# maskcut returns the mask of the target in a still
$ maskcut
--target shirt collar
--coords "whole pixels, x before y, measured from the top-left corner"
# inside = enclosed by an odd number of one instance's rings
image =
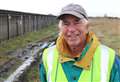
[[[74,58],[67,57],[67,53],[61,53],[60,51],[60,57],[59,55],[60,59],[61,64],[62,63],[71,61],[75,61],[74,65],[79,66],[77,67],[81,67],[85,69],[89,69],[90,67],[90,65],[94,55],[94,53],[96,49],[99,44],[99,42],[94,33],[92,32],[91,31],[87,37],[88,38],[87,45],[85,46],[89,45],[89,47],[89,49],[87,49],[88,47],[86,47],[85,48],[82,52],[85,50],[87,50],[86,53],[81,55],[84,55],[81,60],[77,61],[74,60]],[[58,45],[60,49],[61,49],[60,46],[61,45],[65,44],[64,45],[66,44],[63,42],[62,41],[60,45],[59,46],[57,43],[57,47]],[[67,47],[65,46],[66,47],[62,46],[62,49],[66,50]]]

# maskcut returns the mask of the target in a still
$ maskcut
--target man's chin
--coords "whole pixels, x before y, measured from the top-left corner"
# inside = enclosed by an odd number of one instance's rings
[[[78,43],[74,42],[69,42],[68,45],[71,46],[75,46],[80,45]]]

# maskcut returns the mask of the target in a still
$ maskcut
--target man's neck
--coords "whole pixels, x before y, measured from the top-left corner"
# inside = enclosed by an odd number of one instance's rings
[[[83,50],[85,46],[85,42],[84,44],[80,44],[79,46],[70,46],[71,54],[72,52],[71,56],[75,57],[79,55],[80,55]]]

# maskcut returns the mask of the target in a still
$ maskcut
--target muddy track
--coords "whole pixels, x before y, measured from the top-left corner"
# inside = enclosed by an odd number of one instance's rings
[[[52,42],[56,40],[56,37],[51,36],[47,37],[43,39],[41,40],[43,41],[38,41],[35,43],[31,43],[27,45],[24,49],[18,49],[15,51],[11,53],[12,52],[8,53],[13,57],[21,61],[22,62],[23,62],[21,66],[27,61],[28,61],[29,63],[28,67],[27,64],[25,69],[23,69],[21,68],[21,71],[20,70],[18,71],[20,72],[22,71],[23,73],[22,74],[18,73],[17,71],[18,74],[17,75],[19,74],[19,76],[17,77],[16,76],[14,73],[19,68],[20,68],[20,66],[15,70],[14,71],[12,74],[11,73],[9,77],[8,77],[8,79],[11,78],[11,75],[13,75],[13,76],[12,78],[14,79],[10,81],[7,80],[7,78],[3,78],[8,76],[6,74],[8,74],[10,68],[11,70],[13,66],[16,65],[16,61],[14,60],[10,60],[7,62],[2,66],[1,65],[0,71],[0,75],[1,73],[0,78],[0,82],[3,82],[3,80],[6,82],[17,82],[21,81],[19,80],[22,79],[21,75],[24,74],[25,70],[26,72],[28,68],[29,69],[33,62],[37,61],[38,55],[40,58],[40,51],[41,53],[43,49],[54,44],[56,42]],[[30,59],[32,56],[33,60],[30,60],[31,62],[29,62],[29,58]],[[13,78],[14,77],[16,77],[17,78]],[[43,42],[44,41],[46,42]]]

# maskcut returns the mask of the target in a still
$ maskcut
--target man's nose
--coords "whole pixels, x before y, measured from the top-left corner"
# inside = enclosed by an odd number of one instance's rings
[[[75,27],[72,23],[70,26],[69,24],[68,31],[70,32],[74,32],[75,31]]]

